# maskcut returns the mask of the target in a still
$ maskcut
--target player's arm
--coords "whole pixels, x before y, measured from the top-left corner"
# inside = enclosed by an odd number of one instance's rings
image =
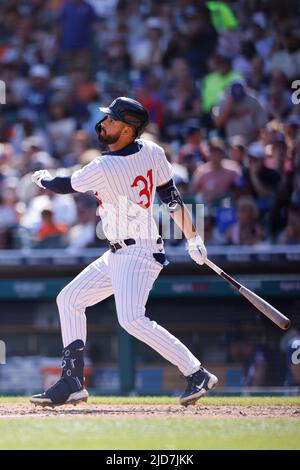
[[[178,208],[177,210],[170,212],[170,215],[181,230],[188,241],[189,240],[198,235],[198,234],[194,225],[190,214],[187,208],[183,202],[183,205]]]
[[[174,183],[173,178],[162,186],[157,187],[157,192],[161,200],[168,210],[175,223],[182,231],[188,242],[188,250],[190,255],[195,262],[203,265],[207,257],[207,252],[201,237],[197,232],[192,220],[191,216],[187,208],[183,202],[180,194]]]
[[[61,194],[67,194],[76,192],[71,184],[71,177],[52,177],[48,170],[40,170],[33,173],[32,177],[32,181],[40,187],[46,189],[48,189],[56,193]]]
[[[89,191],[101,191],[105,185],[101,162],[97,157],[89,163],[73,173],[71,177],[58,177],[52,178],[51,174],[46,170],[42,170],[35,172],[32,176],[32,181],[42,188],[47,188],[54,192],[61,194],[66,194],[75,192],[79,192],[83,193]]]

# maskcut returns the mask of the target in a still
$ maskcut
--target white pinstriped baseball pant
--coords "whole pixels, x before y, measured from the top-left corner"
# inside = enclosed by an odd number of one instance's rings
[[[87,307],[98,303],[114,293],[118,318],[121,326],[130,334],[147,344],[170,362],[178,367],[181,372],[186,376],[190,375],[199,369],[200,361],[178,339],[154,321],[145,316],[145,306],[151,289],[162,268],[161,264],[154,259],[151,250],[140,247],[130,246],[113,253],[109,250],[86,268],[59,293],[57,300],[61,324],[63,343],[64,347],[77,339],[81,339],[86,343],[86,320],[85,311]]]

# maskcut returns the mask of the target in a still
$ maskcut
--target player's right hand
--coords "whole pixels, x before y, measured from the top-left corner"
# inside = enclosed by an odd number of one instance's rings
[[[42,185],[42,179],[51,179],[52,177],[48,170],[39,170],[35,172],[34,172],[31,177],[33,183],[37,184],[40,187],[44,189],[46,188]]]
[[[194,261],[198,264],[203,265],[205,262],[207,258],[207,251],[205,247],[204,243],[200,235],[196,235],[196,236],[188,240],[188,248],[189,254]]]

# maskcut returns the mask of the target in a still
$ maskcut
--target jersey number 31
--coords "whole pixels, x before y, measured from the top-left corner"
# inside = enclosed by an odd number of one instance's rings
[[[136,177],[131,185],[132,189],[136,187],[140,188],[139,195],[140,199],[141,199],[139,203],[137,204],[146,209],[150,207],[152,195],[153,187],[153,176],[152,169],[149,169],[147,173],[147,178],[143,177],[145,176],[140,175]]]

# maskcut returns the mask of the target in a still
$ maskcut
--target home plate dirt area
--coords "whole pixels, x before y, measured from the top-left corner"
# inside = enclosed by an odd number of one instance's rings
[[[66,405],[54,408],[36,406],[32,404],[18,403],[2,403],[0,406],[0,418],[17,418],[52,417],[65,416],[77,418],[83,417],[88,418],[130,417],[141,418],[170,417],[181,418],[191,417],[196,419],[207,418],[238,418],[251,417],[278,418],[282,417],[289,418],[300,418],[300,407],[296,406],[278,405],[266,405],[262,406],[254,405],[213,405],[199,404],[185,408],[179,405],[149,404],[88,404]]]

